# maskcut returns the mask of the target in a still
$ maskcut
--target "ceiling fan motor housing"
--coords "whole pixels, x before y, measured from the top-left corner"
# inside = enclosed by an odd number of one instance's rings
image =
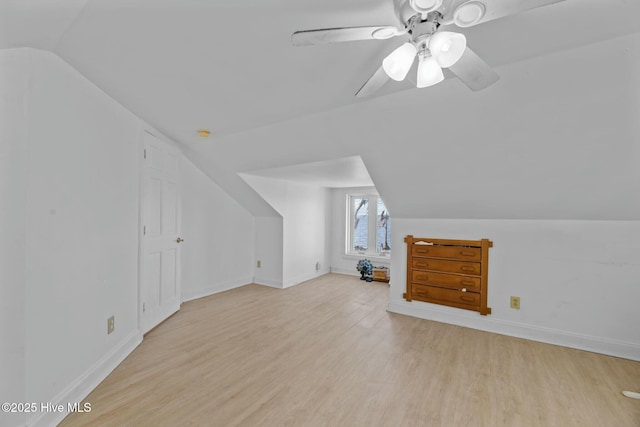
[[[434,34],[438,29],[440,25],[440,20],[442,16],[439,12],[430,12],[425,20],[414,19],[407,31],[411,36],[412,41],[415,45],[419,52],[428,49],[428,43],[430,36]]]
[[[426,20],[420,21],[416,20],[408,31],[411,35],[413,40],[417,40],[417,39],[425,36],[429,36],[437,31],[440,25],[438,18],[441,15],[437,12],[432,12]]]

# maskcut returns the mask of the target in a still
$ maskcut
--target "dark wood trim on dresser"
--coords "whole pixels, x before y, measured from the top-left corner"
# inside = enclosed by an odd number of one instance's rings
[[[470,310],[477,311],[482,315],[491,314],[491,308],[487,307],[488,279],[488,253],[493,244],[489,239],[476,240],[461,240],[418,238],[408,235],[404,239],[407,244],[407,284],[406,291],[403,296],[408,301],[415,300]]]

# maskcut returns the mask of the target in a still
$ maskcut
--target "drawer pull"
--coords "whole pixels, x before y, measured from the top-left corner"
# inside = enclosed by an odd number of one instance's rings
[[[470,266],[463,266],[462,268],[461,266],[461,271],[472,272],[476,271],[475,270],[475,268]]]
[[[416,266],[421,267],[428,267],[429,264],[424,262],[416,262]]]
[[[475,285],[475,282],[468,280],[462,280],[461,279],[460,284],[465,285],[473,285],[471,286]]]
[[[464,293],[468,291],[467,290],[466,288],[462,288],[461,291],[462,292]]]
[[[471,303],[475,302],[474,298],[472,297],[462,296],[459,298],[463,301],[468,302],[473,302]]]
[[[462,251],[461,250],[460,255],[465,256],[475,256],[476,254],[474,252]]]

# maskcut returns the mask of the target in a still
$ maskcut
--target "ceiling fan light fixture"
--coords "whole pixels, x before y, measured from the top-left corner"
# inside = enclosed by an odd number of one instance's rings
[[[442,68],[447,68],[455,64],[462,56],[466,48],[466,38],[463,34],[443,31],[444,32],[437,32],[430,37],[428,46],[431,53],[435,59]]]
[[[473,0],[459,5],[454,12],[454,23],[459,27],[463,28],[472,26],[478,23],[484,16],[487,10],[483,2]]]
[[[410,5],[416,12],[423,13],[428,13],[437,9],[442,5],[443,0],[409,0]]]
[[[382,65],[385,72],[391,79],[398,81],[404,80],[412,65],[417,52],[417,49],[413,43],[407,42],[396,49],[384,59]]]
[[[398,34],[398,30],[396,28],[392,27],[382,27],[377,29],[372,32],[372,37],[375,39],[382,40],[391,38],[397,35]]]
[[[444,75],[442,70],[435,58],[427,54],[423,55],[419,55],[419,61],[417,73],[417,88],[423,88],[428,87],[436,84],[444,80]]]

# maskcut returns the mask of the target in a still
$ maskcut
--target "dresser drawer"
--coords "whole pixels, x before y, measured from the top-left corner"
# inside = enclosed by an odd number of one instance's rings
[[[481,288],[481,279],[478,277],[470,277],[422,271],[413,271],[412,276],[413,282],[423,284],[455,289],[459,290],[465,287],[468,291],[475,292],[479,292]]]
[[[473,240],[462,240],[424,237],[416,238],[412,235],[407,235],[404,240],[407,245],[407,260],[406,291],[403,295],[404,299],[410,302],[414,300],[464,309],[476,311],[483,315],[491,314],[491,308],[487,306],[489,250],[494,245],[489,239]]]
[[[475,275],[481,275],[481,263],[471,262],[463,262],[438,259],[420,258],[412,258],[412,268],[418,270],[429,270],[462,274]]]
[[[422,245],[413,245],[412,250],[412,255],[415,257],[443,258],[460,260],[481,261],[481,256],[482,252],[480,248],[452,246]]]
[[[436,287],[417,284],[412,284],[412,295],[413,299],[422,301],[438,303],[446,302],[471,307],[478,307],[480,303],[480,294]]]

